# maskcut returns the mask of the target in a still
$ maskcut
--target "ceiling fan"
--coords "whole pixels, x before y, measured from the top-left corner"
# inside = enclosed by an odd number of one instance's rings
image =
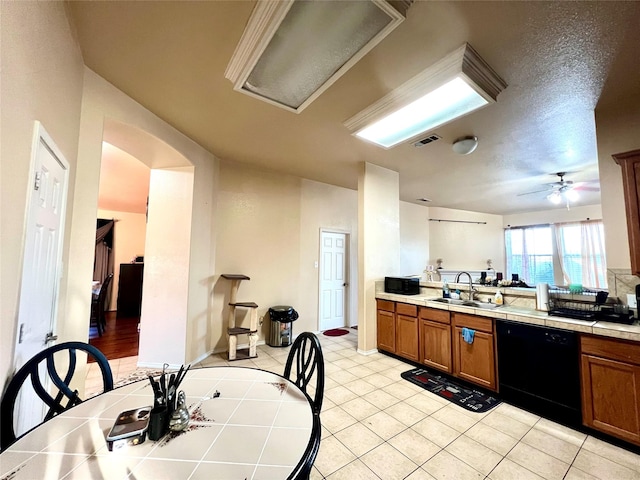
[[[569,203],[577,200],[579,196],[578,191],[599,191],[599,187],[590,187],[585,184],[595,182],[580,182],[576,183],[571,180],[565,180],[564,177],[568,172],[558,172],[554,174],[559,177],[559,181],[554,182],[547,184],[546,188],[534,191],[518,194],[520,196],[546,192],[550,192],[545,196],[549,201],[555,204],[559,204],[565,201],[568,209],[569,207]]]

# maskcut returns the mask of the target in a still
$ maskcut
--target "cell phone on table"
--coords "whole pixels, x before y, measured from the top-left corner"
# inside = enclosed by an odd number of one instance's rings
[[[106,438],[108,449],[111,451],[127,444],[132,445],[136,445],[142,443],[146,440],[146,433],[149,425],[151,406],[147,406],[121,412],[114,423]]]

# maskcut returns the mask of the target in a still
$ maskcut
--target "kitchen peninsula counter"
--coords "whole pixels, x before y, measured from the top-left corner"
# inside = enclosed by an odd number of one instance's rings
[[[433,300],[440,297],[432,294],[406,295],[386,293],[382,291],[376,291],[376,299],[386,300],[408,304],[455,312],[465,313],[492,318],[512,321],[573,331],[590,334],[640,342],[640,327],[637,318],[633,325],[599,321],[586,321],[555,316],[551,316],[546,312],[519,306],[510,306],[506,296],[504,305],[491,309],[478,308],[467,306],[440,303]]]

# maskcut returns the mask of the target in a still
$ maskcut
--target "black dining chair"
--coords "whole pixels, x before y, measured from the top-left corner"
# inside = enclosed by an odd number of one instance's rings
[[[90,325],[96,325],[99,336],[106,330],[106,319],[105,312],[106,306],[105,304],[111,281],[112,281],[114,274],[110,272],[101,285],[99,293],[96,298],[92,298]]]
[[[60,413],[82,402],[77,390],[72,391],[69,385],[76,373],[77,359],[77,351],[84,352],[89,356],[94,358],[102,373],[103,385],[103,391],[113,390],[113,378],[111,369],[107,359],[101,351],[94,346],[81,342],[72,341],[59,344],[48,348],[38,353],[25,364],[18,371],[11,379],[0,404],[0,451],[3,451],[17,440],[14,428],[14,415],[16,400],[23,385],[28,379],[38,397],[44,402],[49,409],[44,419],[45,422]],[[61,373],[56,367],[56,361],[60,365]],[[66,351],[67,355],[58,353]],[[46,381],[50,379],[50,387]]]
[[[284,376],[297,385],[305,394],[312,405],[313,417],[313,423],[311,437],[304,454],[294,471],[287,480],[305,480],[309,478],[312,467],[319,450],[321,438],[321,429],[320,414],[323,400],[324,388],[324,359],[320,343],[316,335],[310,332],[304,332],[298,335],[291,348],[285,366]],[[315,387],[312,398],[310,394],[311,386]]]
[[[324,390],[324,359],[320,343],[316,335],[310,332],[304,332],[298,335],[291,348],[285,365],[284,376],[294,383],[309,397],[315,414],[319,414],[322,406]],[[309,384],[315,387],[315,392],[312,399],[308,391]],[[295,369],[292,373],[292,371],[295,365]]]

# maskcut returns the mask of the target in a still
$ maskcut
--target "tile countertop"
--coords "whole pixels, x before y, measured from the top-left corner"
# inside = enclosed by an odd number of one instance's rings
[[[546,312],[520,307],[505,305],[492,309],[484,309],[465,306],[440,303],[433,301],[437,296],[411,295],[405,295],[376,292],[376,299],[387,300],[445,310],[525,323],[556,328],[633,341],[640,342],[640,326],[637,319],[632,325],[598,321],[586,321],[554,316],[549,316]]]

